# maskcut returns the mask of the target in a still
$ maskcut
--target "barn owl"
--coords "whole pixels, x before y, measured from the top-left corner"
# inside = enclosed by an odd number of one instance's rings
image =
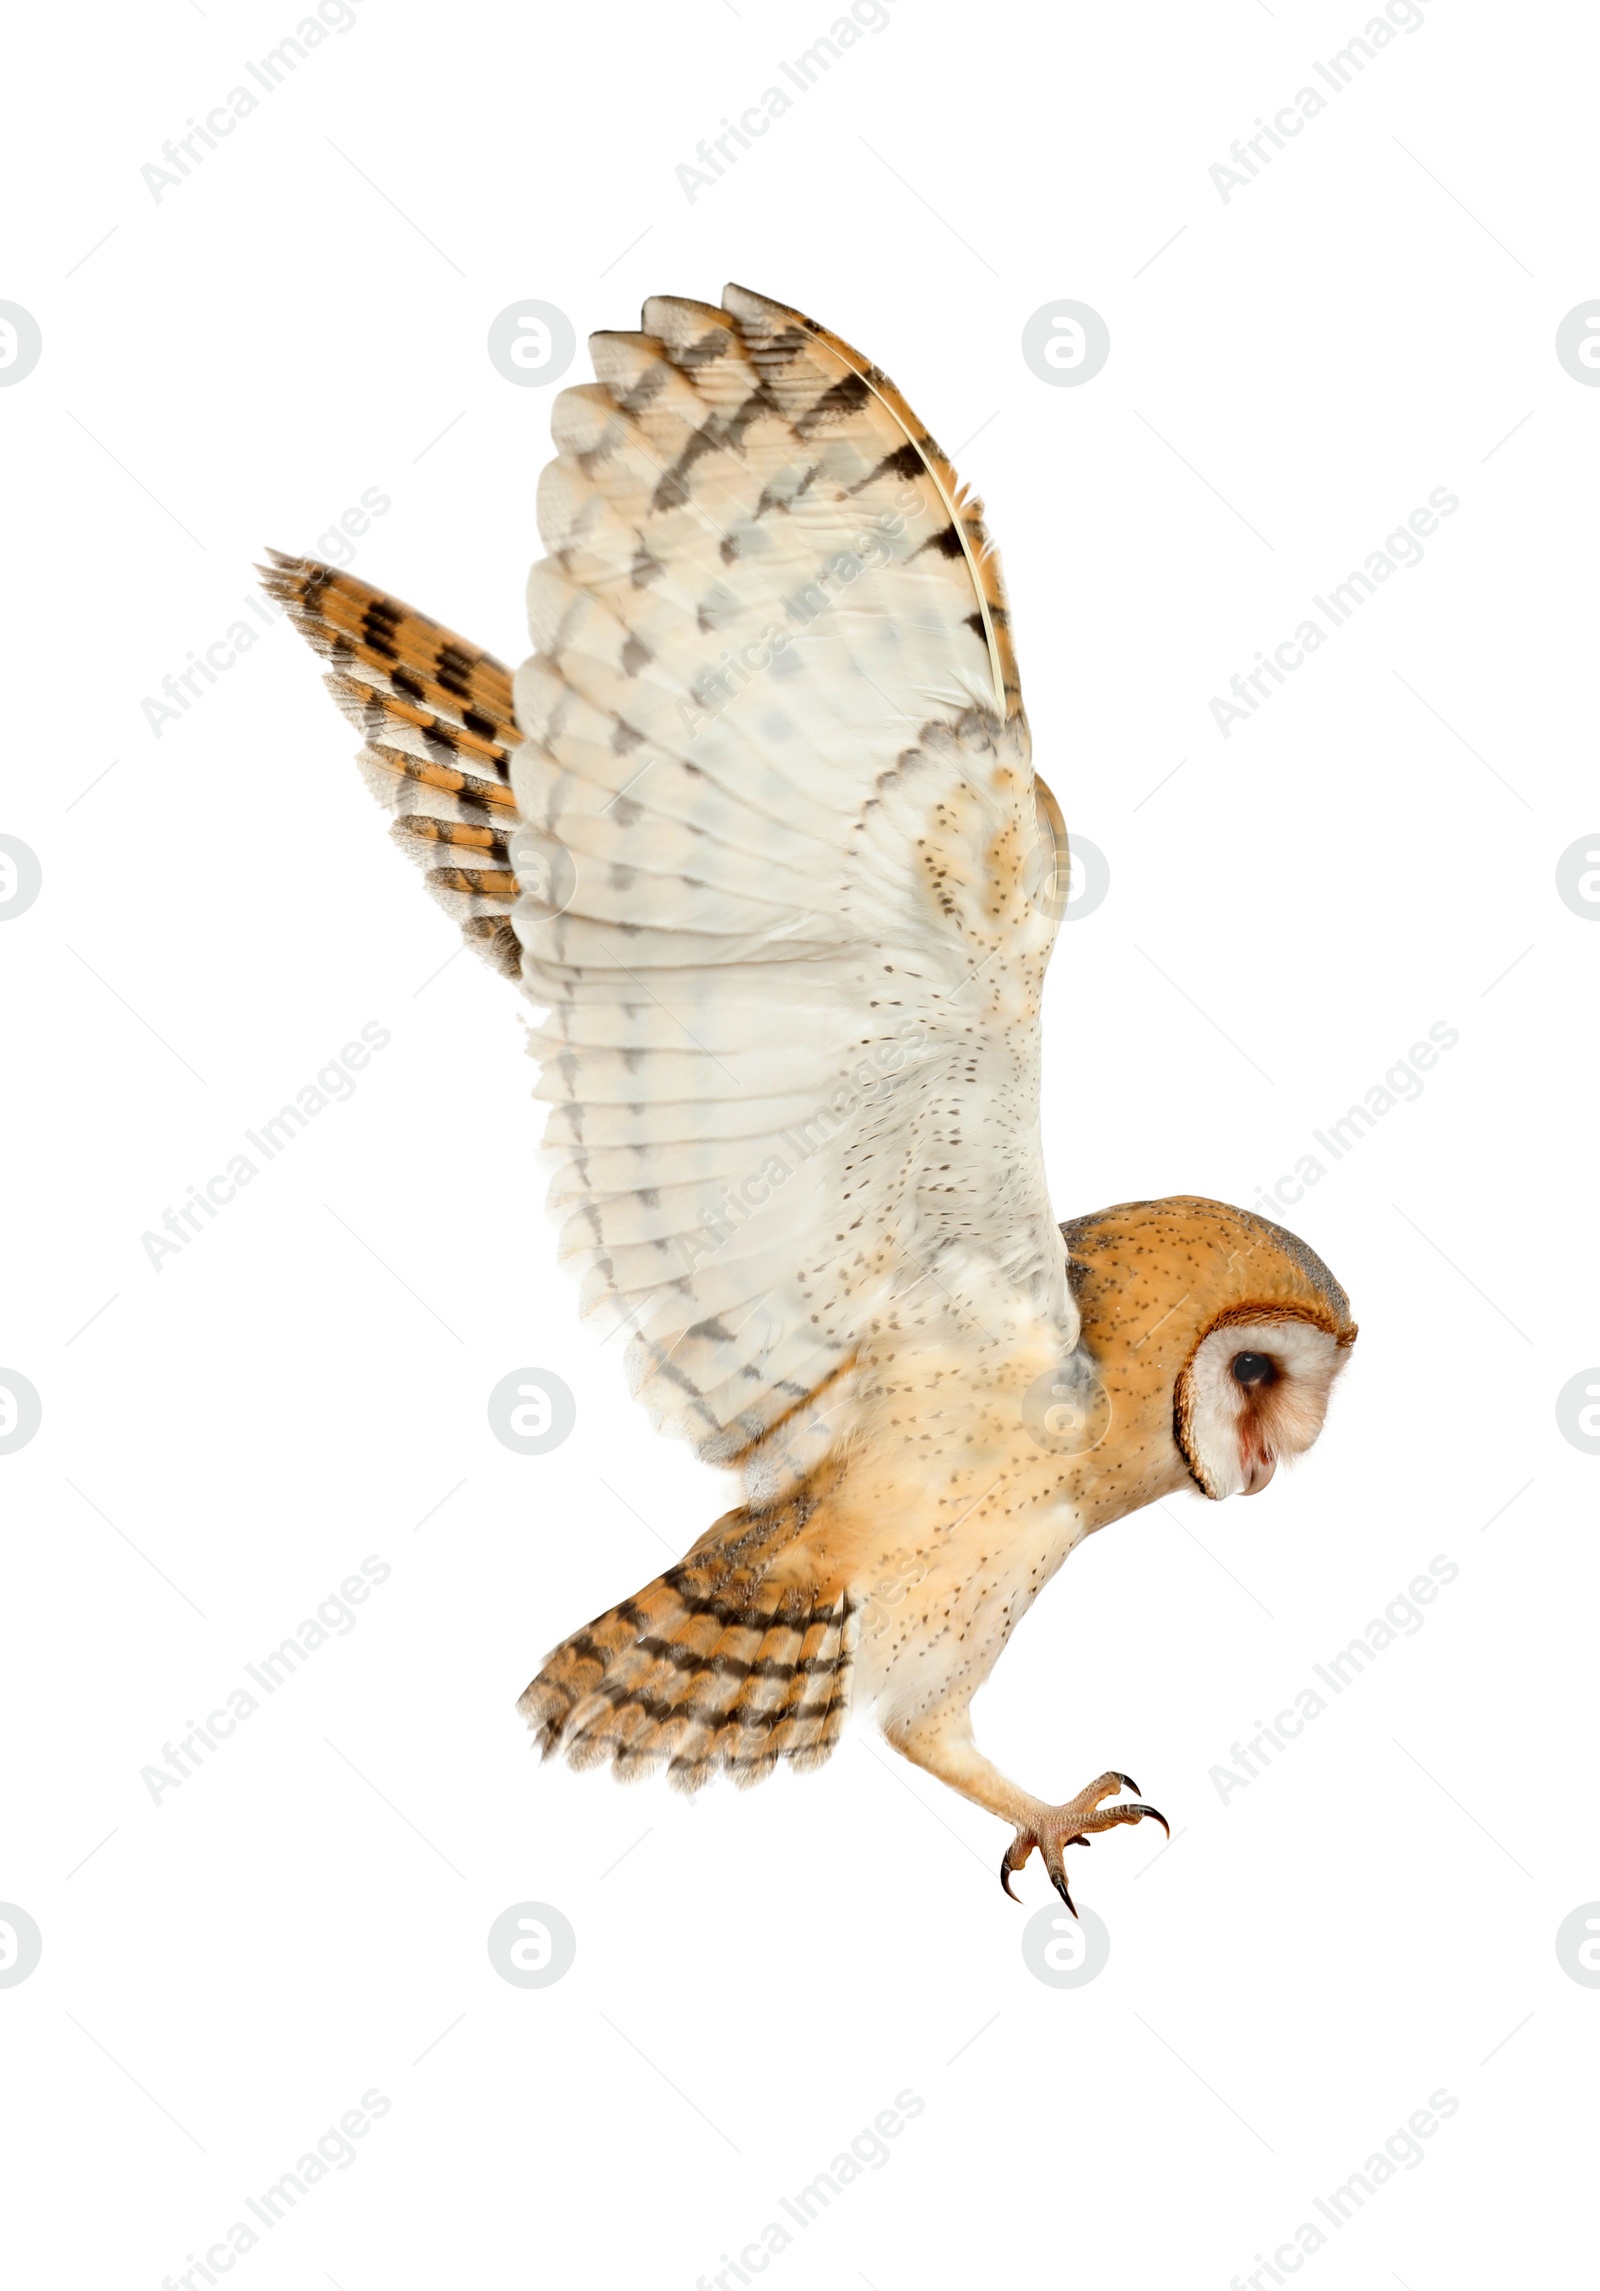
[[[1255,1214],[1196,1197],[1127,1203],[1057,1226],[1048,1199],[1039,1124],[1040,998],[1068,882],[1061,812],[1033,768],[1000,570],[977,502],[889,378],[840,339],[788,307],[730,285],[719,308],[670,297],[646,302],[640,331],[593,335],[594,380],[557,396],[527,600],[533,651],[517,672],[346,572],[278,553],[262,577],[330,667],[331,692],[363,736],[362,772],[468,941],[530,998],[559,1255],[580,1280],[582,1312],[626,1329],[629,1382],[660,1427],[739,1478],[738,1500],[673,1567],[559,1644],[519,1700],[541,1748],[628,1779],[662,1767],[681,1789],[825,1762],[852,1708],[872,1708],[894,1749],[1009,1825],[1003,1886],[1035,1851],[1070,1909],[1063,1849],[1116,1825],[1163,1819],[1116,1770],[1057,1804],[1013,1784],[976,1747],[968,1709],[1017,1623],[1083,1537],[1175,1490],[1251,1495],[1315,1440],[1356,1331],[1344,1291],[1306,1244]]]

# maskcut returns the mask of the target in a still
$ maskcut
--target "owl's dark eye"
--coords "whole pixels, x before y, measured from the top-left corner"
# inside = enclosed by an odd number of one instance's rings
[[[1267,1385],[1276,1380],[1277,1370],[1271,1357],[1254,1352],[1242,1352],[1234,1357],[1231,1366],[1233,1376],[1240,1385],[1249,1388]]]

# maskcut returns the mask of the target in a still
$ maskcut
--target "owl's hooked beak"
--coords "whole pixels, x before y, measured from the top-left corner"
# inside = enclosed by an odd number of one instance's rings
[[[1262,1491],[1270,1482],[1275,1474],[1277,1457],[1269,1451],[1260,1451],[1251,1454],[1246,1463],[1246,1475],[1240,1493],[1245,1496],[1252,1496]]]

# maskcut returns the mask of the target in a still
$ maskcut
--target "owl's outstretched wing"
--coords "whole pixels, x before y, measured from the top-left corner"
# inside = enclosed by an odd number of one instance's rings
[[[584,1308],[626,1320],[631,1382],[661,1423],[764,1494],[794,1482],[848,1435],[864,1380],[893,1353],[953,1349],[971,1361],[1042,1326],[1066,1349],[1077,1327],[1043,1175],[1038,1123],[1038,1015],[1066,860],[1055,804],[1032,771],[997,562],[975,501],[891,383],[848,346],[788,308],[730,286],[721,309],[663,297],[645,305],[643,332],[592,337],[597,381],[560,394],[538,504],[546,556],[528,581],[534,653],[516,675],[513,731],[501,666],[350,577],[284,558],[267,579],[334,667],[335,692],[366,733],[365,769],[465,928],[548,1014],[534,1036],[562,1255],[581,1276]]]

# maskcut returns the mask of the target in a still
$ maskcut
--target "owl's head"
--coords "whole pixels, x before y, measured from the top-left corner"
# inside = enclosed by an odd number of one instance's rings
[[[1187,1481],[1213,1500],[1261,1491],[1280,1464],[1306,1453],[1321,1433],[1333,1386],[1358,1335],[1347,1296],[1319,1257],[1296,1236],[1254,1213],[1195,1197],[1123,1204],[1063,1227],[1085,1344],[1109,1396],[1129,1486],[1141,1502]]]
[[[1222,1312],[1199,1339],[1177,1377],[1173,1397],[1173,1435],[1193,1481],[1212,1500],[1259,1493],[1270,1481],[1279,1462],[1294,1460],[1311,1448],[1322,1429],[1334,1381],[1348,1358],[1354,1330],[1345,1335],[1319,1319],[1284,1309],[1264,1312],[1246,1305]]]

